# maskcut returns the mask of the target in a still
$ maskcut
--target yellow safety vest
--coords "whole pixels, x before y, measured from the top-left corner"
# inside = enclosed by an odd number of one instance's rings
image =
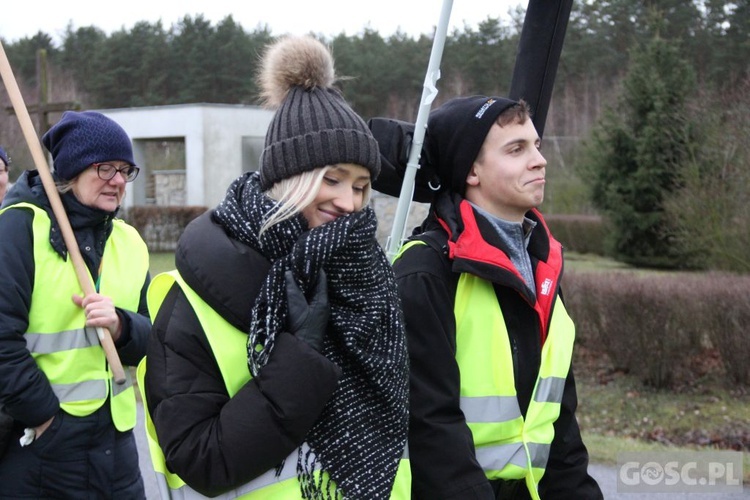
[[[159,274],[152,280],[148,293],[149,309],[154,319],[166,295],[175,282],[179,285],[191,304],[203,328],[220,369],[229,396],[233,397],[252,377],[246,367],[247,361],[246,353],[247,335],[233,326],[211,308],[186,284],[177,271]],[[214,498],[225,499],[237,498],[258,500],[287,499],[301,498],[300,487],[296,477],[297,449],[285,460],[280,475],[273,469],[231,491]],[[191,488],[177,475],[169,471],[148,410],[148,405],[144,403],[147,437],[153,466],[157,476],[161,497],[165,499],[201,499],[205,497]],[[408,459],[401,459],[391,496],[392,500],[406,500],[410,498],[411,474]],[[146,359],[138,365],[137,376],[143,400],[146,401],[144,381],[146,370]],[[334,487],[325,472],[323,484],[331,484],[332,492]],[[303,450],[308,446],[303,443]]]
[[[474,275],[465,273],[459,276],[454,303],[454,313],[456,324],[456,358],[460,372],[460,405],[473,436],[477,459],[489,479],[524,479],[532,497],[539,500],[538,485],[544,473],[554,435],[554,423],[559,416],[563,392],[571,361],[575,335],[575,327],[560,298],[556,298],[547,338],[542,348],[540,369],[525,419],[521,413],[515,388],[512,352],[507,328],[492,283]],[[426,243],[416,240],[405,244],[396,258],[411,246]]]
[[[116,384],[97,335],[95,328],[85,327],[85,312],[73,303],[71,298],[74,293],[83,294],[71,258],[64,262],[49,243],[51,220],[43,209],[27,203],[12,204],[12,208],[30,208],[34,214],[33,225],[35,277],[29,313],[29,325],[24,335],[28,349],[39,367],[45,374],[64,411],[75,416],[89,415],[101,407],[111,396],[111,412],[114,425],[120,432],[134,428],[136,421],[136,399],[131,375],[127,369],[125,384]],[[140,294],[149,266],[147,247],[135,229],[120,220],[114,220],[112,232],[105,245],[99,292],[111,298],[118,308],[134,312],[138,310]]]

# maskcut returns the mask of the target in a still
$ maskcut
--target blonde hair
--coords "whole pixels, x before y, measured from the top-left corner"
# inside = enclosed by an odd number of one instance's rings
[[[68,180],[61,180],[55,183],[57,190],[60,194],[64,194],[72,190],[75,183],[76,177],[72,178],[74,179]]]
[[[319,192],[325,174],[335,166],[329,165],[283,179],[275,184],[263,194],[277,201],[271,210],[271,214],[263,223],[259,231],[259,237],[267,230],[274,225],[295,216],[312,203]],[[363,195],[363,208],[369,203],[371,195],[371,184],[367,183]]]

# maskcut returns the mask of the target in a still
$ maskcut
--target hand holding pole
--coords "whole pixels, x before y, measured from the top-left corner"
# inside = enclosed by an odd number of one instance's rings
[[[94,294],[94,287],[90,276],[84,263],[68,218],[62,203],[40,142],[32,123],[3,47],[0,42],[0,73],[11,102],[38,171],[55,216],[60,227],[67,250],[75,269],[79,283],[85,295]],[[113,374],[116,383],[121,384],[125,382],[125,374],[120,360],[115,348],[110,332],[104,328],[97,328],[97,334]]]

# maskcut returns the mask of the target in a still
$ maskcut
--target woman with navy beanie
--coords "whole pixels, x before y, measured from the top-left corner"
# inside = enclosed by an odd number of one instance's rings
[[[82,256],[96,290],[84,297],[57,221],[37,170],[25,171],[18,179],[0,209],[0,261],[4,267],[0,275],[0,404],[10,424],[7,443],[0,443],[0,496],[14,498],[50,498],[145,499],[133,429],[136,422],[136,398],[128,370],[125,384],[115,384],[95,329],[108,328],[123,365],[135,366],[144,356],[151,325],[145,299],[150,279],[147,247],[135,229],[116,217],[127,186],[137,175],[130,138],[119,125],[99,112],[67,112],[41,139],[53,158],[53,175]]]

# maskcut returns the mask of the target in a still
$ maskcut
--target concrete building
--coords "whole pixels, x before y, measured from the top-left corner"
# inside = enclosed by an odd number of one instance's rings
[[[257,170],[268,126],[274,113],[257,106],[201,103],[132,108],[106,109],[98,110],[122,126],[133,141],[135,160],[141,171],[138,177],[127,189],[123,207],[144,206],[202,206],[211,209],[223,199],[228,185],[244,172]],[[377,238],[384,247],[391,230],[397,199],[374,191],[371,203],[379,218]],[[153,237],[149,229],[144,227],[144,237],[153,248],[172,249],[181,228],[173,228],[172,233],[160,227],[156,232],[161,238]],[[406,234],[423,219],[427,212],[427,205],[413,203],[406,227]],[[167,243],[161,241],[165,232],[173,235]]]
[[[140,175],[127,190],[124,206],[157,205],[188,205],[212,207],[222,200],[229,184],[243,172],[257,170],[267,128],[274,112],[256,106],[200,103],[160,106],[98,110],[122,126],[133,141],[135,160],[141,170]],[[170,157],[170,151],[180,152]]]

